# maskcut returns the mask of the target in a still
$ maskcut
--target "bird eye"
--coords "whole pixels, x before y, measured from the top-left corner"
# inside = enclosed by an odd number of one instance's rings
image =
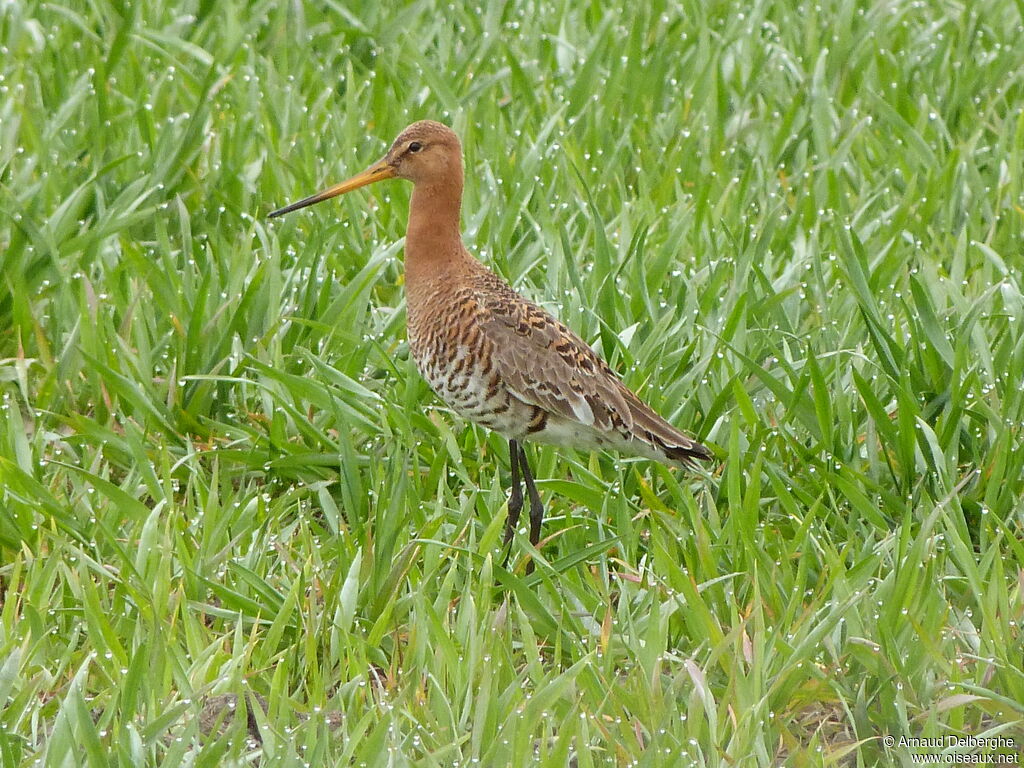
[[[423,146],[420,142],[414,141],[409,144],[408,148],[408,152],[412,153],[416,153],[422,150]]]

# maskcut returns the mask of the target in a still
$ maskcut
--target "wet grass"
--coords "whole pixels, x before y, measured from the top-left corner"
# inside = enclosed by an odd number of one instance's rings
[[[475,7],[433,2],[356,6],[291,3],[25,3],[0,4],[0,765],[635,765],[639,766],[904,765],[909,752],[883,736],[1003,735],[1023,745],[1024,303],[1020,270],[1024,221],[1024,31],[1019,3],[660,3],[627,12],[552,0]],[[409,189],[394,181],[271,223],[265,213],[368,165],[406,123],[425,116],[449,122],[463,137],[467,164],[466,241],[480,257],[582,334],[665,416],[712,446],[719,461],[704,475],[688,475],[643,461],[542,449],[531,454],[549,514],[537,572],[525,576],[526,541],[507,572],[499,566],[508,456],[502,439],[461,422],[433,397],[408,360],[400,257]]]

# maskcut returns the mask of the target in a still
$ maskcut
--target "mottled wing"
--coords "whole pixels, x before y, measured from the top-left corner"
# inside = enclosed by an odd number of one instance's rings
[[[611,370],[577,335],[538,306],[521,298],[503,283],[488,285],[478,298],[484,310],[480,318],[481,330],[492,344],[495,364],[505,386],[519,399],[554,414],[603,431],[628,431],[632,426],[629,408]]]
[[[479,275],[477,299],[483,311],[479,319],[481,330],[493,346],[493,359],[502,381],[515,397],[550,413],[626,440],[637,439],[656,447],[669,460],[687,464],[695,458],[711,458],[706,448],[685,436],[655,413],[622,383],[608,365],[577,335],[538,306],[524,299],[492,273]]]

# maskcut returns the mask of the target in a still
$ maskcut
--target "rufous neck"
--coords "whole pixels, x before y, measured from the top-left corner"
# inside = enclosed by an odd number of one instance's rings
[[[435,272],[444,266],[462,257],[462,246],[460,230],[460,214],[463,182],[461,169],[457,172],[436,183],[421,182],[416,184],[412,194],[405,248],[406,268],[407,273],[414,274],[420,271]]]

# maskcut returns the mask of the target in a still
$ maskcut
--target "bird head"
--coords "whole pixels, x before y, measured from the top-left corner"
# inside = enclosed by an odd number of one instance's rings
[[[378,181],[393,178],[402,178],[417,184],[429,185],[457,173],[461,180],[461,145],[455,132],[443,124],[428,120],[423,120],[412,124],[400,133],[384,157],[359,174],[316,194],[274,211],[268,215],[272,218],[326,200]]]

